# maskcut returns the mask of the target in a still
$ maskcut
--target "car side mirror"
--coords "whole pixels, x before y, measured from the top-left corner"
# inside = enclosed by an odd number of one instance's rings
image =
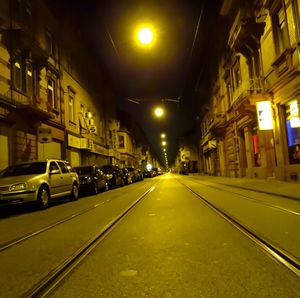
[[[57,169],[54,169],[50,171],[50,173],[51,175],[58,174],[61,172]]]

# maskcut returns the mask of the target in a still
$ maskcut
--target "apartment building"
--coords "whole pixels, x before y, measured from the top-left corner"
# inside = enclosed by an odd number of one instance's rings
[[[112,145],[112,136],[116,129],[111,123],[117,122],[115,117],[115,98],[107,76],[86,45],[78,29],[74,28],[68,20],[58,21],[48,8],[43,1],[25,0],[5,0],[0,3],[0,150],[0,169],[12,164],[36,159],[53,158],[61,158],[70,160],[73,165],[94,163],[101,164],[109,163],[111,159],[119,160],[120,156],[116,146]]]
[[[222,55],[219,65],[218,72],[214,79],[214,87],[212,95],[207,106],[203,108],[203,117],[201,123],[201,139],[199,144],[204,172],[209,174],[238,177],[274,178],[280,180],[293,180],[300,181],[300,120],[299,116],[300,90],[299,80],[300,52],[299,44],[300,38],[299,0],[264,0],[262,1],[235,1],[239,6],[232,23],[228,38],[228,51]],[[205,108],[211,113],[204,113]]]

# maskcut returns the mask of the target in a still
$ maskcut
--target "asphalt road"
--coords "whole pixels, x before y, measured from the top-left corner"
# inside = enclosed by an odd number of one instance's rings
[[[196,198],[177,181],[165,176],[156,187],[154,191],[148,196],[120,223],[113,230],[98,247],[63,284],[52,297],[299,297],[300,291],[300,283],[298,278],[278,264],[261,250],[252,242],[231,226]]]
[[[298,277],[278,263],[248,238],[213,211],[184,187],[183,183],[206,196],[212,202],[218,205],[274,242],[284,244],[286,249],[298,256],[299,251],[297,232],[300,227],[297,216],[276,208],[243,198],[239,194],[249,196],[254,194],[243,190],[236,191],[240,194],[228,193],[210,185],[199,184],[192,177],[176,176],[167,174],[93,196],[84,197],[75,202],[55,204],[46,211],[21,211],[0,220],[0,245],[6,242],[83,211],[89,210],[36,236],[0,252],[0,297],[20,297],[39,281],[103,229],[151,187],[154,187],[110,232],[97,247],[64,281],[62,285],[49,295],[53,297],[293,297],[300,297],[300,281]],[[276,198],[276,205],[289,209],[287,202]],[[271,204],[271,199],[263,195],[258,199]],[[298,205],[291,201],[291,206],[297,212]]]

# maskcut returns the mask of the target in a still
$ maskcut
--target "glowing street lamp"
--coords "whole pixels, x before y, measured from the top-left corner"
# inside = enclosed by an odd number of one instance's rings
[[[154,115],[159,118],[163,116],[164,115],[164,111],[162,107],[156,107],[154,110]]]
[[[151,43],[153,39],[153,34],[151,30],[152,29],[146,28],[141,28],[138,33],[138,40],[143,44],[147,45]]]
[[[161,136],[161,138],[166,138],[166,134],[162,133]]]
[[[166,146],[167,144],[166,140],[165,142],[164,140],[162,143],[163,146]]]

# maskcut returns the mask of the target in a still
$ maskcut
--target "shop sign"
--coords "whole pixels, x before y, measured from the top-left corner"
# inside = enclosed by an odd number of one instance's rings
[[[94,147],[93,152],[95,152],[95,153],[107,156],[109,155],[108,149],[105,148],[97,144],[94,144]]]
[[[75,136],[68,134],[68,146],[76,148],[81,149],[81,138],[79,138]]]
[[[269,130],[273,129],[273,122],[272,111],[271,102],[269,101],[262,101],[256,103],[257,112],[258,124],[260,130]]]
[[[291,128],[295,128],[300,127],[300,123],[299,112],[298,104],[297,100],[295,100],[290,103],[290,122]]]

